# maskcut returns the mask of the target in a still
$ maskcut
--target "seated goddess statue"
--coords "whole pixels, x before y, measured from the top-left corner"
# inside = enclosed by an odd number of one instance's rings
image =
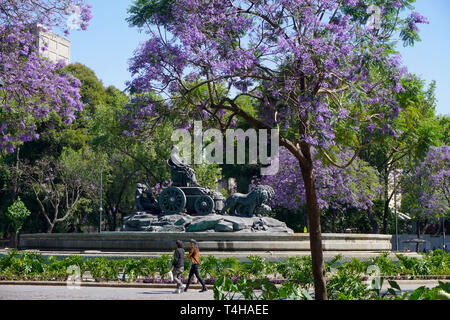
[[[172,185],[176,187],[200,187],[196,180],[195,173],[194,169],[183,162],[179,155],[179,151],[178,147],[174,146],[172,150],[171,157],[167,162],[168,166],[171,171],[172,179],[173,183]]]

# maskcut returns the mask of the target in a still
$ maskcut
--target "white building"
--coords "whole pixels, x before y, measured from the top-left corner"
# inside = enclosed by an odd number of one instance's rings
[[[403,174],[403,170],[399,169],[394,169],[389,176],[389,186],[388,184],[389,195],[392,195],[392,199],[390,200],[389,207],[393,213],[397,212],[400,219],[405,220],[409,220],[411,219],[409,215],[404,213],[400,212],[401,203],[402,201],[402,194],[400,186],[400,182]]]
[[[40,49],[40,53],[45,57],[49,59],[51,62],[56,63],[62,60],[67,64],[70,64],[71,59],[70,58],[71,47],[71,43],[69,39],[62,37],[51,32],[45,32],[40,28],[35,27],[34,32],[37,36],[37,44]],[[47,44],[47,48],[45,51],[41,49]]]

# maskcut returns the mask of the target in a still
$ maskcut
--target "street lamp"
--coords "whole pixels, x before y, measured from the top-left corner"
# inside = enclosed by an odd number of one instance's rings
[[[445,230],[446,232],[445,223],[445,217],[442,217],[442,225],[443,241],[443,249],[445,253],[447,251],[446,244],[446,234]]]
[[[103,171],[103,163],[100,168],[100,200],[99,217],[99,233],[103,232],[102,231],[102,214],[103,210],[102,201],[103,189],[102,191],[103,185],[103,181],[102,177]]]

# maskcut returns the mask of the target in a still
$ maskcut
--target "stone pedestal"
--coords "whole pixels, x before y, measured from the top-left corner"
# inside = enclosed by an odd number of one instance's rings
[[[309,252],[310,248],[309,234],[264,233],[252,232],[214,232],[192,233],[187,232],[179,233],[125,232],[112,232],[99,234],[41,234],[21,235],[20,249],[30,249],[62,251],[78,251],[95,250],[105,252],[162,252],[166,253],[173,252],[176,239],[187,243],[191,238],[197,240],[203,253],[208,252],[229,252],[230,254],[270,252],[274,254],[286,252],[290,254]],[[377,252],[388,251],[392,249],[391,240],[392,236],[384,235],[352,234],[323,234],[323,251],[328,252]]]
[[[197,232],[252,233],[282,233],[291,234],[295,233],[283,222],[269,217],[243,217],[223,215],[192,216],[183,214],[163,215],[159,216],[146,213],[136,213],[124,218],[123,231],[165,232]]]

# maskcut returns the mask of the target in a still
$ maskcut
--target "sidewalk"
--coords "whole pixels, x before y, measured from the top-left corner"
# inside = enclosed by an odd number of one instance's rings
[[[83,285],[77,289],[70,288],[64,283],[49,285],[37,282],[32,285],[29,283],[12,283],[6,286],[5,282],[0,282],[0,300],[198,300],[202,301],[209,300],[214,300],[214,295],[213,290],[203,293],[199,293],[199,287],[192,287],[187,293],[177,294],[173,294],[174,288],[167,286],[159,288],[149,286],[144,284],[140,285],[133,284],[129,286],[114,286],[113,284],[100,286],[96,284]],[[438,281],[397,281],[403,291],[407,291],[411,292],[419,287],[424,286],[431,288],[438,285]],[[390,286],[384,282],[383,289],[384,291]],[[313,294],[312,289],[309,294]]]
[[[38,300],[42,301],[53,300],[67,300],[71,301],[86,300],[178,300],[202,300],[214,300],[214,295],[212,289],[205,293],[201,293],[196,289],[190,289],[187,293],[177,294],[173,293],[174,289],[170,288],[150,288],[146,287],[132,288],[128,288],[124,287],[119,289],[115,287],[87,287],[83,286],[78,289],[71,289],[66,286],[8,285],[2,285],[0,282],[0,300]]]
[[[93,288],[91,287],[112,288],[134,288],[171,289],[176,290],[176,284],[162,284],[144,283],[140,283],[106,282],[88,282],[84,281],[80,283],[80,287]],[[63,281],[0,281],[0,286],[42,286],[59,287],[63,287],[67,286],[67,282]],[[202,289],[201,285],[197,284],[191,284],[190,287],[191,290],[198,290]],[[212,290],[214,286],[212,285],[205,285],[208,289]]]

